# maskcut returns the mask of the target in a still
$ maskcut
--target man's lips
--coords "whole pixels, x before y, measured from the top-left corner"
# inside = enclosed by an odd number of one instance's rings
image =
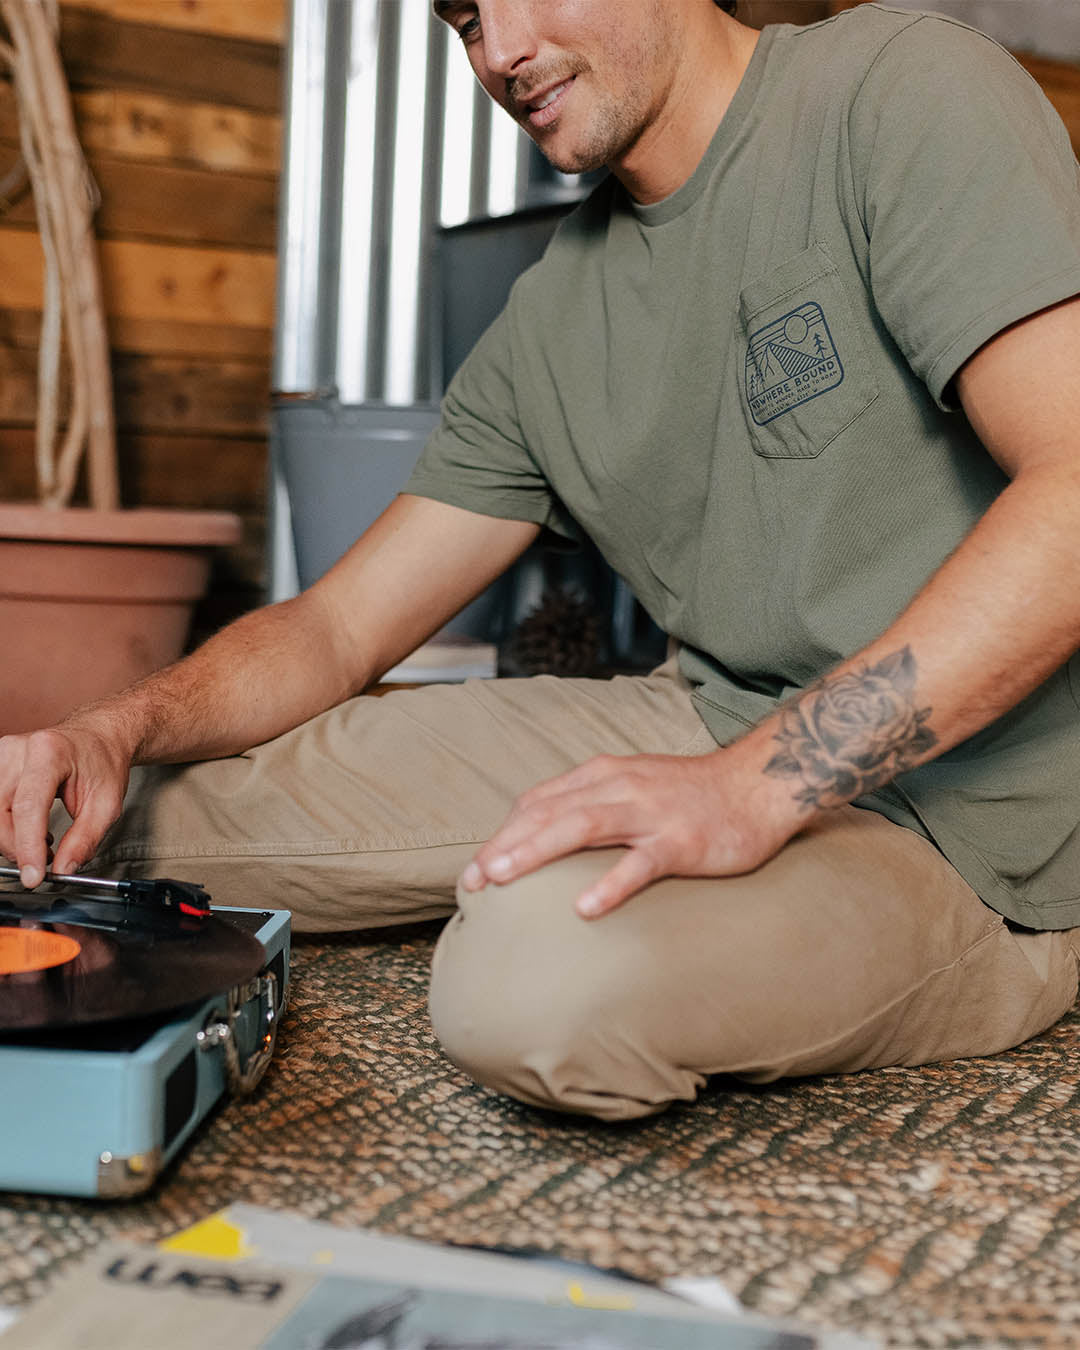
[[[541,129],[550,125],[558,117],[567,94],[577,76],[572,75],[567,78],[534,92],[523,98],[519,96],[515,101],[520,112],[533,128]]]

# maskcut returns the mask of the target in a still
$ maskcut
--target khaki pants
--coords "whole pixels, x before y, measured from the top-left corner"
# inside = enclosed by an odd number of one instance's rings
[[[614,1119],[642,1115],[695,1095],[709,1074],[732,1073],[753,1081],[995,1053],[1046,1029],[1070,1007],[1077,993],[1077,933],[1016,932],[985,905],[929,842],[869,811],[842,807],[794,839],[776,858],[750,875],[726,879],[664,879],[599,921],[583,922],[572,909],[573,898],[610,862],[610,851],[583,852],[512,884],[454,897],[456,876],[522,790],[599,753],[702,753],[714,747],[679,677],[669,667],[649,677],[606,681],[539,679],[472,682],[352,700],[269,744],[232,759],[146,772],[96,865],[114,872],[185,877],[206,884],[219,903],[290,908],[298,931],[346,930],[452,915],[435,952],[431,998],[433,1024],[451,1058],[481,1081],[532,1103]]]

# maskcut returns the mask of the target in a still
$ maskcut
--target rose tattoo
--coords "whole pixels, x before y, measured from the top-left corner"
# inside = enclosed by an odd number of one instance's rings
[[[808,807],[836,807],[887,782],[914,763],[938,742],[935,734],[925,725],[933,709],[915,707],[916,662],[908,645],[874,665],[822,681],[781,712],[781,727],[775,738],[780,748],[765,767],[765,773],[801,780],[794,799]]]

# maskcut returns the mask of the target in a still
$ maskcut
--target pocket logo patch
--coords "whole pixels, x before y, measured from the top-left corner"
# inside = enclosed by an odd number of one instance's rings
[[[746,358],[745,375],[746,397],[755,423],[763,425],[838,386],[844,380],[844,370],[821,306],[817,302],[809,301],[758,330],[751,336]]]

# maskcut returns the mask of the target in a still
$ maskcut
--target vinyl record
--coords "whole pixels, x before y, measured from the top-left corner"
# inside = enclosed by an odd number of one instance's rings
[[[176,1009],[222,992],[255,976],[266,962],[265,951],[256,938],[218,915],[195,919],[150,905],[107,901],[88,893],[72,893],[70,889],[63,893],[0,893],[0,1032],[54,1029],[147,1016]]]

